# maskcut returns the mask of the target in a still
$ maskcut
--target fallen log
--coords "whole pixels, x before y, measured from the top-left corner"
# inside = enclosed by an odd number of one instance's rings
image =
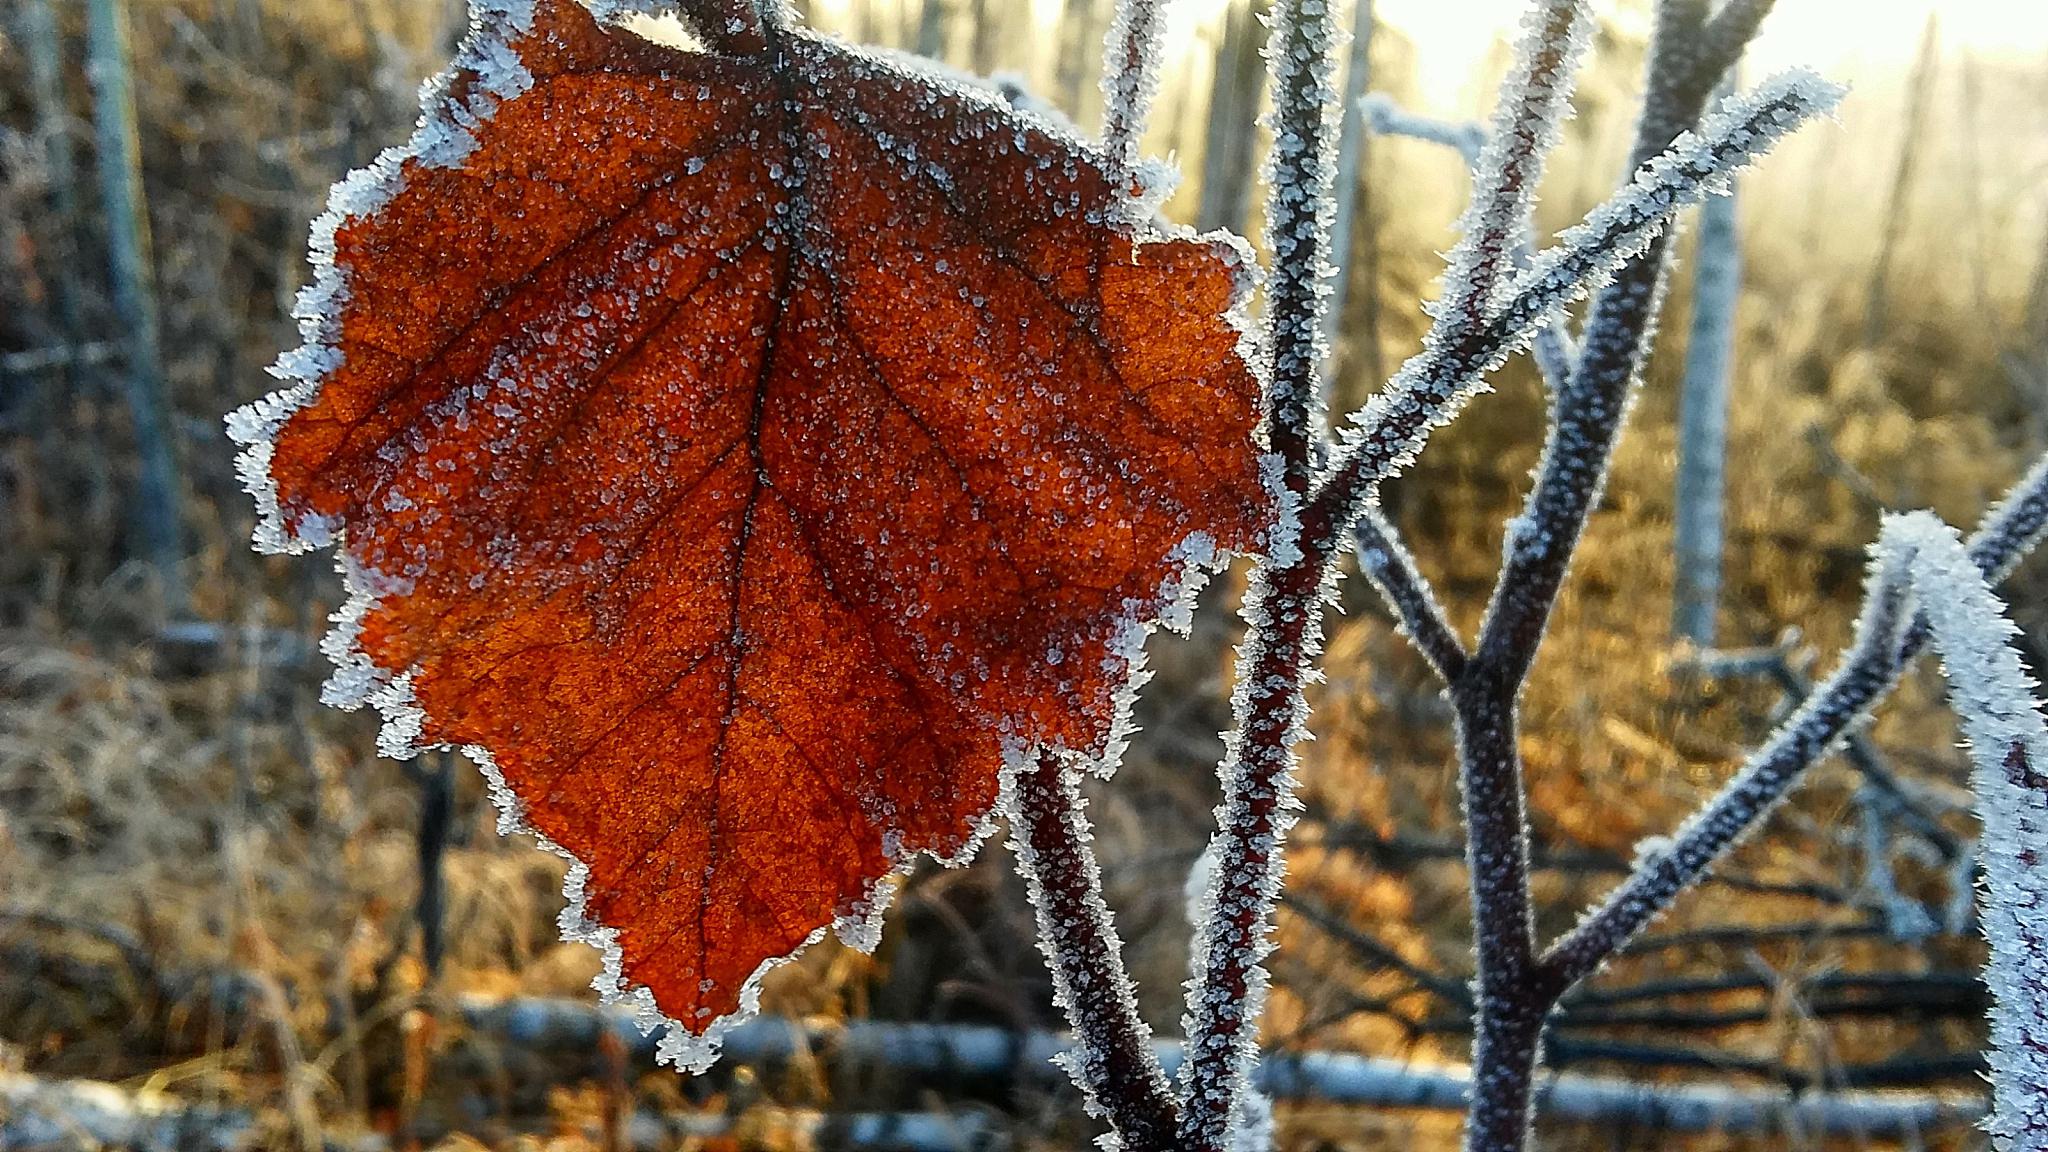
[[[1884,1091],[1794,1092],[1787,1089],[1710,1084],[1652,1083],[1566,1072],[1548,1078],[1539,1091],[1538,1108],[1551,1118],[1696,1132],[1794,1132],[1812,1135],[1900,1137],[1974,1123],[1985,1113],[1985,1099],[1977,1093]],[[735,1028],[724,1039],[725,1060],[742,1063],[779,1063],[800,1055],[886,1070],[900,1076],[1020,1078],[1063,1083],[1065,1075],[1052,1060],[1067,1049],[1063,1037],[1047,1032],[1022,1033],[995,1027],[862,1021],[835,1023],[758,1017]],[[1462,1111],[1471,1084],[1470,1068],[1330,1052],[1269,1053],[1259,1066],[1258,1086],[1277,1100]],[[641,1063],[653,1060],[654,1041],[641,1033],[630,1011],[567,1000],[463,998],[459,1009],[468,1028],[515,1046],[595,1051],[599,1038],[609,1032]],[[1179,1045],[1162,1041],[1160,1056],[1170,1073],[1180,1063]]]
[[[1539,1089],[1538,1106],[1549,1118],[1693,1132],[1786,1132],[1810,1135],[1901,1137],[1975,1123],[1985,1111],[1983,1096],[1965,1091],[1795,1091],[1781,1087],[1649,1082],[1565,1072],[1549,1077]],[[1065,1084],[1054,1058],[1066,1050],[1059,1035],[972,1025],[758,1018],[735,1029],[724,1039],[725,1065],[775,1065],[803,1057],[844,1070],[924,1084]],[[70,1146],[55,1140],[68,1132],[109,1148],[222,1150],[246,1146],[255,1122],[246,1112],[198,1108],[93,1082],[55,1082],[17,1075],[0,1077],[0,1147]],[[530,1059],[572,1077],[599,1078],[607,1034],[640,1066],[652,1066],[655,1046],[626,1010],[564,999],[460,997],[450,1007],[472,1038],[511,1055]],[[1259,1087],[1276,1100],[1461,1111],[1471,1082],[1469,1069],[1459,1065],[1412,1062],[1334,1052],[1270,1052],[1260,1066]],[[817,1138],[838,1147],[923,1149],[959,1147],[959,1116],[872,1112],[816,1116]],[[640,1115],[627,1124],[634,1146],[660,1146],[715,1118]],[[1162,1041],[1160,1057],[1170,1071],[1179,1064],[1179,1046]]]
[[[128,1149],[137,1152],[233,1152],[255,1146],[256,1124],[248,1112],[190,1104],[157,1092],[133,1092],[98,1081],[53,1081],[22,1074],[0,1072],[0,1148],[51,1149]]]
[[[251,1152],[267,1146],[265,1132],[251,1112],[188,1103],[159,1092],[136,1092],[100,1081],[48,1080],[19,1073],[0,1073],[0,1149],[35,1149],[40,1152],[123,1150],[127,1152]],[[687,1141],[742,1136],[749,1145],[801,1149],[842,1149],[860,1152],[959,1152],[988,1146],[991,1134],[988,1118],[976,1113],[847,1113],[772,1109],[741,1115],[636,1112],[619,1127],[624,1147],[639,1152],[665,1152]],[[332,1152],[391,1152],[392,1140],[375,1132],[351,1136],[327,1135],[321,1143]]]

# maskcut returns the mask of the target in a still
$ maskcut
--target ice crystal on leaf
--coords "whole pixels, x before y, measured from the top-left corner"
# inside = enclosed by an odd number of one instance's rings
[[[790,27],[772,10],[760,27],[697,23],[716,52],[658,44],[622,26],[662,6],[609,0],[603,21],[575,0],[480,0],[454,68],[427,89],[415,138],[340,185],[312,237],[317,278],[298,306],[306,344],[278,362],[290,386],[229,418],[272,551],[337,545],[351,595],[328,646],[339,666],[329,699],[385,712],[389,752],[460,745],[483,764],[509,822],[573,858],[566,929],[607,949],[604,988],[676,1023],[666,1051],[686,1064],[709,1061],[703,1038],[750,1001],[761,971],[835,924],[867,943],[892,870],[912,852],[960,859],[984,834],[1006,764],[1034,744],[1099,755],[1112,746],[1142,631],[1172,607],[1195,562],[1255,543],[1269,515],[1255,447],[1258,393],[1240,347],[1250,264],[1241,244],[1177,233],[1158,221],[1093,146],[993,96]]]

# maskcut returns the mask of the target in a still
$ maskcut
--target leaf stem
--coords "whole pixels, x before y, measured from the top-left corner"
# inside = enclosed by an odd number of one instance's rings
[[[1102,896],[1100,872],[1080,791],[1080,774],[1072,760],[1047,749],[1017,778],[1011,843],[1037,916],[1039,943],[1052,971],[1056,1000],[1074,1029],[1074,1041],[1066,1067],[1097,1113],[1106,1118],[1128,1152],[1166,1152],[1178,1125],[1179,1111],[1153,1047],[1151,1031],[1139,1015],[1124,963],[1122,945]]]

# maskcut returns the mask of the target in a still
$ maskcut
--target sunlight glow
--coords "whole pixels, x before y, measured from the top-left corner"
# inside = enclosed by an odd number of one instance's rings
[[[1981,56],[2026,57],[2048,51],[2048,9],[2036,0],[1786,0],[1774,8],[1749,54],[1749,66],[1758,74],[1800,63],[1842,80],[1895,72],[1909,66],[1930,13],[1939,10],[1939,42],[1943,53],[1967,52]],[[1377,0],[1378,18],[1414,42],[1419,100],[1438,109],[1470,111],[1475,68],[1527,6],[1522,0]],[[1631,29],[1647,29],[1646,5],[1602,2],[1595,10]],[[1220,0],[1202,0],[1215,7]]]

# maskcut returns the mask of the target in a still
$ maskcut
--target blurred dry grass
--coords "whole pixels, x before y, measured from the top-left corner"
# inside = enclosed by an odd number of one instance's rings
[[[267,387],[260,369],[290,336],[285,310],[302,273],[304,227],[331,180],[404,131],[415,84],[453,29],[448,4],[155,0],[134,5],[143,141],[194,552],[187,568],[204,643],[164,643],[144,608],[144,574],[119,551],[127,437],[104,369],[67,378],[53,428],[0,427],[0,892],[0,1059],[47,1075],[110,1078],[258,1106],[281,1144],[306,1124],[390,1128],[409,1107],[508,1147],[512,1135],[460,1112],[506,1056],[448,1026],[422,1040],[414,1008],[428,992],[586,996],[595,958],[555,938],[560,862],[496,835],[478,780],[462,769],[449,854],[446,969],[433,979],[417,958],[419,780],[374,754],[371,722],[314,705],[322,662],[309,648],[336,587],[310,564],[255,558],[217,415]],[[1936,147],[1918,177],[1880,340],[1864,341],[1867,280],[1897,141],[1897,91],[1872,83],[1834,129],[1801,143],[1745,185],[1746,264],[1731,442],[1725,637],[1765,644],[1794,624],[1825,654],[1845,638],[1879,505],[1920,506],[1967,523],[2045,442],[2041,166],[2048,149],[2040,61],[1975,69],[1936,88]],[[1705,687],[1668,676],[1669,535],[1676,352],[1686,304],[1680,275],[1662,348],[1536,673],[1524,716],[1537,838],[1545,847],[1628,858],[1637,839],[1670,828],[1766,730],[1775,693],[1757,684]],[[1456,833],[1456,787],[1445,724],[1421,667],[1354,581],[1334,627],[1304,776],[1312,815],[1294,859],[1292,890],[1420,969],[1457,980],[1468,964],[1461,864],[1443,857],[1385,867],[1335,834],[1345,827],[1447,840]],[[1205,837],[1233,626],[1221,580],[1191,642],[1161,641],[1131,760],[1096,800],[1095,819],[1148,1013],[1175,1032],[1185,936],[1181,884]],[[921,870],[909,880],[877,958],[822,945],[770,982],[770,1011],[1052,1024],[1021,891],[997,849],[969,871]],[[1388,501],[1462,624],[1474,623],[1541,434],[1544,397],[1520,364],[1440,439]],[[1355,403],[1421,334],[1412,301],[1429,290],[1463,186],[1454,163],[1418,145],[1392,141],[1372,152],[1369,283],[1353,289],[1338,396]],[[1403,1025],[1443,1006],[1297,912],[1285,918],[1273,1037],[1456,1060],[1463,1038]],[[1,353],[46,346],[53,276],[95,283],[90,219],[78,259],[58,262],[15,43],[0,42]],[[1839,971],[1966,970],[1977,958],[1967,938],[1913,944],[1809,932],[1781,940],[1663,951],[1621,964],[1613,981],[1765,970],[1781,981]],[[1957,1018],[1812,1018],[1787,991],[1764,1019],[1710,1031],[1720,1049],[1812,1069],[1970,1048],[1976,1030]],[[831,1082],[803,1069],[727,1070],[703,1084],[655,1073],[627,1090],[658,1108],[727,1109],[755,1118],[733,1146],[787,1147],[781,1110],[824,1106],[926,1107],[919,1085]],[[1860,890],[1852,775],[1831,765],[1732,866],[1760,882]],[[1585,207],[1615,171],[1640,45],[1606,36],[1545,212],[1558,225]],[[1935,681],[1912,675],[1873,733],[1903,771],[1953,796],[1965,777]],[[1302,1108],[1285,1113],[1289,1148],[1454,1147],[1454,1117]],[[1687,900],[1664,928],[1856,920],[1861,913],[1775,892],[1717,886]],[[1192,215],[1207,60],[1172,72],[1153,145],[1179,154],[1191,182],[1171,208]],[[1078,1145],[1074,1102],[1018,1090],[997,1097],[1025,1142]],[[531,1104],[559,1147],[587,1146],[602,1086],[562,1083]],[[1540,893],[1551,929],[1600,891],[1600,873],[1546,872]],[[2037,563],[2009,587],[2038,660],[2048,575]],[[915,24],[896,8],[848,12],[843,30],[908,38]],[[1901,885],[1938,905],[1949,877],[1905,860]],[[1375,49],[1382,86],[1402,91],[1404,54],[1393,36]],[[1003,60],[1049,82],[1056,65],[1041,43],[1036,60]],[[103,300],[87,299],[88,337],[111,330]],[[437,1076],[420,1087],[414,1044],[428,1044]]]

